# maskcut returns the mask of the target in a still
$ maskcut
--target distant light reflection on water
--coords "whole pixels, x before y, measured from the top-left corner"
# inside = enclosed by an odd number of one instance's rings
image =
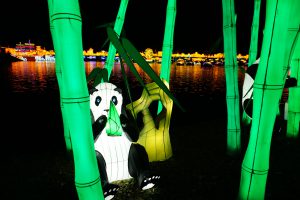
[[[183,95],[185,94],[202,96],[213,95],[224,95],[226,91],[226,87],[224,67],[222,66],[214,66],[211,68],[204,68],[199,65],[187,66],[182,65],[178,66],[172,64],[170,78],[170,91],[177,95]],[[7,73],[2,76],[7,76],[6,78],[8,82],[8,90],[12,93],[43,93],[49,91],[58,91],[58,85],[55,70],[55,62],[36,62],[28,61],[26,62],[13,62],[7,71]],[[120,63],[115,63],[110,81],[111,82],[117,85],[124,85],[124,80],[122,76]],[[125,64],[125,69],[129,83],[132,89],[142,89],[138,81],[126,65]],[[85,71],[87,76],[95,67],[103,67],[105,62],[85,62]],[[140,67],[135,64],[137,70],[145,83],[151,82],[151,80],[145,72]],[[160,64],[156,63],[150,63],[150,65],[154,71],[158,74],[160,73]],[[242,87],[243,75],[239,70],[239,86]]]

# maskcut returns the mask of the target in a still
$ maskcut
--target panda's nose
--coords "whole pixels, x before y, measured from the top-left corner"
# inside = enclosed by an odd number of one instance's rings
[[[108,109],[104,109],[104,111],[108,112],[110,110]]]

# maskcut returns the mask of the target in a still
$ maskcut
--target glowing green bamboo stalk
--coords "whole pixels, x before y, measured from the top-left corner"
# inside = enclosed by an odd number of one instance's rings
[[[59,36],[57,36],[53,35],[57,32],[54,31],[54,27],[51,20],[50,21],[50,29],[54,46],[55,52],[56,52],[55,57],[55,65],[56,75],[58,83],[60,90],[60,96],[63,94],[63,85],[61,82],[62,73],[61,71],[60,54],[60,50],[58,50],[57,40],[59,39]],[[60,105],[61,109],[64,129],[64,135],[66,147],[66,150],[70,153],[71,153],[72,147],[71,142],[70,133],[67,121],[67,117],[63,104],[61,103]],[[52,2],[51,4],[49,0],[48,2],[49,16],[52,16]],[[60,97],[60,102],[61,102],[61,98]]]
[[[260,10],[261,0],[254,0],[254,11],[252,23],[251,32],[251,36],[249,54],[248,63],[248,67],[249,67],[257,60],[258,44],[259,27],[260,15]],[[251,123],[251,119],[250,117],[246,115],[245,111],[243,111],[242,120],[245,125],[249,125]]]
[[[128,0],[121,0],[120,6],[114,26],[114,30],[119,36],[122,30],[125,18],[128,2]],[[108,76],[110,79],[111,72],[115,62],[116,49],[112,43],[110,41],[109,47],[108,54],[105,65],[105,69],[106,67],[108,71]]]
[[[242,165],[240,185],[238,199],[264,199],[267,178],[269,167],[269,162],[271,139],[276,116],[278,109],[278,104],[282,93],[284,81],[282,81],[283,73],[283,67],[287,62],[286,56],[286,51],[290,51],[290,45],[287,41],[288,23],[290,12],[290,5],[292,5],[295,0],[268,0],[267,5],[266,18],[260,62],[254,83],[253,98],[253,112],[252,125],[250,135],[249,142]]]
[[[160,71],[160,78],[166,80],[169,84],[170,76],[171,64],[173,48],[173,43],[174,33],[176,14],[176,0],[168,0],[166,15],[166,19],[164,37],[162,51],[162,61]],[[158,107],[158,114],[162,109],[162,105],[160,101],[159,100]]]
[[[75,168],[75,183],[79,199],[104,199],[100,181],[100,177],[95,154],[90,117],[89,100],[89,95],[87,87],[83,57],[82,36],[82,24],[80,11],[78,1],[70,0],[48,0],[49,8],[51,9],[50,16],[51,23],[53,26],[52,33],[53,31],[55,49],[58,51],[59,59],[61,66],[61,73],[60,86],[63,90],[61,94],[61,103],[64,107],[65,114],[70,132]]]
[[[285,53],[285,58],[286,64],[284,64],[283,69],[283,76],[282,81],[283,79],[284,83],[288,75],[288,72],[290,69],[292,59],[297,59],[297,52],[295,55],[295,48],[296,48],[299,36],[299,20],[300,22],[299,8],[300,2],[298,1],[297,0],[293,6],[292,6],[290,11],[288,12],[293,13],[289,15],[288,25],[287,40],[287,49],[288,49]]]
[[[288,75],[290,68],[291,59],[293,55],[296,43],[298,37],[299,25],[299,18],[300,16],[298,14],[299,11],[296,3],[294,7],[293,5],[290,11],[291,12],[295,14],[291,15],[288,21],[289,26],[288,29],[286,43],[287,47],[285,48],[289,49],[285,52],[284,57],[286,63],[283,66],[283,75],[282,79],[283,83],[284,84]],[[278,116],[281,114],[279,105],[278,104],[277,115]],[[280,99],[279,102],[280,104]]]
[[[239,153],[241,144],[240,133],[240,107],[238,83],[238,68],[237,61],[236,38],[236,18],[234,4],[234,0],[222,0],[223,16],[223,25],[224,47],[225,66],[226,86],[227,115],[228,119],[227,126],[227,153],[231,154]]]
[[[252,65],[256,60],[257,59],[258,45],[258,39],[260,15],[260,10],[261,0],[254,0],[254,11],[252,23],[251,32],[251,36],[249,53],[248,66]]]
[[[287,137],[292,138],[297,138],[299,137],[299,133],[300,113],[300,80],[300,40],[297,36],[296,46],[291,62],[291,71],[290,76],[295,78],[299,81],[297,81],[297,85],[298,86],[289,88],[288,107],[287,131]],[[298,28],[297,32],[299,32],[299,25],[298,23]]]

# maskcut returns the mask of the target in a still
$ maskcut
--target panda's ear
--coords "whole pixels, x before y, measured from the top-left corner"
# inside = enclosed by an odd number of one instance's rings
[[[253,65],[249,66],[246,72],[247,73],[248,73],[250,77],[254,80],[257,73],[258,68],[258,64],[251,64]]]
[[[91,95],[95,92],[99,90],[94,87],[89,90],[89,94]]]
[[[122,89],[120,88],[115,88],[114,90],[118,92],[122,95]]]

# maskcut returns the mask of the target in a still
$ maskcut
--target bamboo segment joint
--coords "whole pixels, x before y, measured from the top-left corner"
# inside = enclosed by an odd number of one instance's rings
[[[262,170],[258,170],[250,168],[244,165],[242,165],[242,169],[246,171],[247,172],[252,173],[250,174],[260,175],[264,175],[268,174],[269,169]]]
[[[226,99],[237,99],[239,97],[237,95],[234,95],[230,96],[226,96]]]
[[[93,181],[85,183],[81,183],[75,182],[75,186],[78,188],[85,188],[95,185],[100,182],[100,177],[99,177]]]
[[[232,23],[228,25],[224,25],[223,27],[224,29],[231,28],[235,27],[234,23]]]
[[[229,132],[232,133],[236,133],[240,132],[240,129],[227,129],[228,134]]]
[[[268,84],[264,84],[254,83],[254,88],[256,89],[271,90],[281,90],[283,88],[283,84],[274,85]]]
[[[81,16],[76,14],[70,13],[56,13],[52,15],[51,15],[50,19],[52,20],[50,21],[58,20],[67,19],[71,20],[69,19],[80,21],[80,22],[82,21]]]
[[[299,111],[295,111],[289,110],[288,113],[291,114],[299,114],[300,112]]]
[[[88,96],[84,97],[72,98],[61,98],[62,102],[62,103],[66,104],[79,103],[89,102],[90,101],[90,97]]]

